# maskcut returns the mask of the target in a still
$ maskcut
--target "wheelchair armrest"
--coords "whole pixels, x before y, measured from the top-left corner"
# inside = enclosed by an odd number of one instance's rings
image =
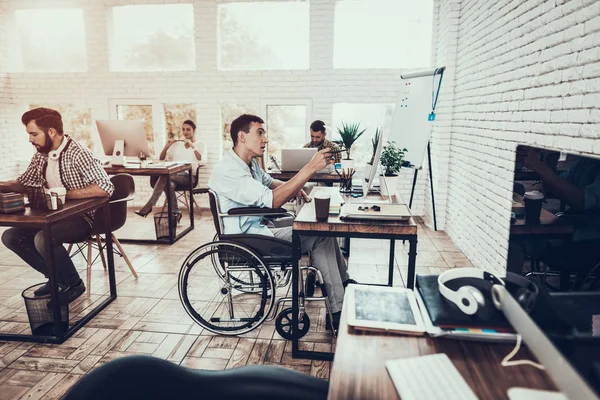
[[[238,208],[233,208],[228,211],[228,215],[233,216],[283,216],[290,215],[286,209],[282,208],[274,208],[252,207],[240,207]]]
[[[600,212],[597,210],[591,210],[573,211],[569,210],[564,212],[559,212],[555,214],[558,217],[563,220],[573,222],[582,221],[586,221],[593,217],[600,217]]]

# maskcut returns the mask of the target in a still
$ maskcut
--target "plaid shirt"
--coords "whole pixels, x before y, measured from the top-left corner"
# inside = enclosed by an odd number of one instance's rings
[[[68,191],[72,190],[85,188],[91,184],[96,184],[110,195],[114,192],[114,187],[103,167],[101,161],[95,157],[91,151],[74,140],[67,135],[65,135],[66,144],[59,157],[59,169],[61,182]],[[17,178],[17,182],[24,186],[34,188],[47,188],[46,175],[46,170],[48,162],[48,155],[36,152],[25,172]],[[93,220],[93,213],[86,214]]]
[[[326,139],[325,138],[323,142],[321,145],[317,147],[318,151],[320,151],[325,148],[327,147],[331,149],[333,151],[337,151],[340,149],[337,145],[330,141]],[[331,155],[335,158],[335,163],[337,163],[341,162],[341,153],[335,153]],[[312,145],[312,142],[309,142],[302,147],[307,148],[313,148],[316,147]]]

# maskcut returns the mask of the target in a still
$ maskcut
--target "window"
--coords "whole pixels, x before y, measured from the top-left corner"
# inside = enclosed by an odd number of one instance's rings
[[[219,4],[218,10],[219,24],[218,52],[219,64],[219,69],[224,70],[303,69],[309,69],[309,5],[307,1],[297,2],[263,2]]]
[[[59,112],[61,115],[63,123],[63,129],[64,133],[69,135],[83,145],[93,151],[94,149],[94,141],[92,137],[91,121],[91,109],[86,107],[77,106],[72,104],[29,104],[29,109],[44,107],[53,109]]]
[[[112,19],[109,30],[110,38],[110,71],[152,71],[195,70],[194,29],[194,19],[193,6],[189,4],[163,4],[159,5],[140,5],[112,7]]]
[[[355,162],[355,166],[359,168],[371,159],[372,151],[371,139],[374,137],[377,127],[384,128],[384,140],[388,135],[395,104],[364,104],[338,103],[333,105],[332,127],[328,136],[330,139],[339,140],[339,135],[336,130],[342,126],[341,122],[350,123],[360,123],[361,130],[367,129],[351,148],[351,157]]]
[[[198,125],[196,118],[196,109],[194,104],[163,104],[165,119],[166,135],[165,140],[173,138],[179,138],[181,135],[181,128],[185,120],[191,120]]]
[[[16,10],[14,15],[15,33],[14,40],[7,41],[11,47],[11,70],[22,72],[81,72],[87,70],[83,9],[28,9],[26,10]]]
[[[230,134],[230,130],[231,122],[242,114],[249,114],[258,115],[258,106],[254,105],[228,104],[221,104],[221,124],[222,128],[221,132],[222,150],[223,153],[232,149],[233,145]]]
[[[301,148],[308,142],[307,135],[308,129],[306,125],[307,115],[307,105],[266,105],[266,124],[268,143],[268,157],[275,157],[279,162],[281,159],[281,148]]]
[[[155,152],[154,143],[154,135],[152,111],[152,105],[132,105],[129,104],[125,105],[116,105],[117,119],[122,120],[143,120],[150,153],[152,156]]]
[[[414,1],[410,0],[345,0],[336,2],[334,28],[334,56],[333,60],[334,68],[414,68],[431,67],[433,0]]]

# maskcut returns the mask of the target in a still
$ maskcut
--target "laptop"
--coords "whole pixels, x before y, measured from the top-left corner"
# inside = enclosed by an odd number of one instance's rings
[[[313,156],[316,154],[317,150],[316,148],[303,148],[297,149],[281,149],[281,168],[282,172],[297,172],[301,170],[305,165],[309,163]]]
[[[340,213],[340,219],[362,219],[371,220],[394,221],[404,221],[410,219],[411,213],[407,205],[403,204],[372,204],[368,202],[361,203],[345,203],[342,207]]]

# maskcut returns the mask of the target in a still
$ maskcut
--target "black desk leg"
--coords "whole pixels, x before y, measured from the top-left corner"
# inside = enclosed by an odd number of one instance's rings
[[[64,332],[60,309],[60,304],[58,290],[58,282],[53,257],[53,245],[51,231],[51,225],[47,224],[43,229],[45,248],[44,260],[48,270],[51,292],[50,292],[52,307],[52,312],[54,324],[53,328],[55,336],[61,344],[64,337]]]
[[[167,182],[166,183],[166,189],[165,191],[167,198],[168,224],[169,234],[169,241],[171,245],[175,242],[175,229],[173,225],[173,206],[171,203],[171,194],[170,196],[171,187],[170,189],[171,178],[169,173],[166,177]]]
[[[193,229],[194,227],[194,205],[193,188],[192,169],[190,169],[189,174],[189,209],[190,225]]]
[[[104,214],[106,230],[105,235],[106,250],[107,254],[107,259],[109,278],[109,285],[111,298],[116,298],[116,282],[114,262],[113,246],[112,233],[110,228],[111,224],[110,207],[110,203],[107,203],[104,207]]]
[[[299,279],[300,273],[299,269],[301,253],[299,235],[292,231],[292,258],[293,262],[292,269],[292,332],[293,336],[292,343],[292,358],[297,357],[299,352],[299,339],[294,335],[298,330],[299,298]]]
[[[408,266],[408,275],[407,288],[412,289],[414,288],[415,282],[416,254],[417,256],[417,238],[409,240],[409,250],[408,257],[409,255]]]
[[[390,242],[389,264],[388,281],[388,286],[391,287],[393,286],[394,264],[395,264],[395,240],[391,239]]]

